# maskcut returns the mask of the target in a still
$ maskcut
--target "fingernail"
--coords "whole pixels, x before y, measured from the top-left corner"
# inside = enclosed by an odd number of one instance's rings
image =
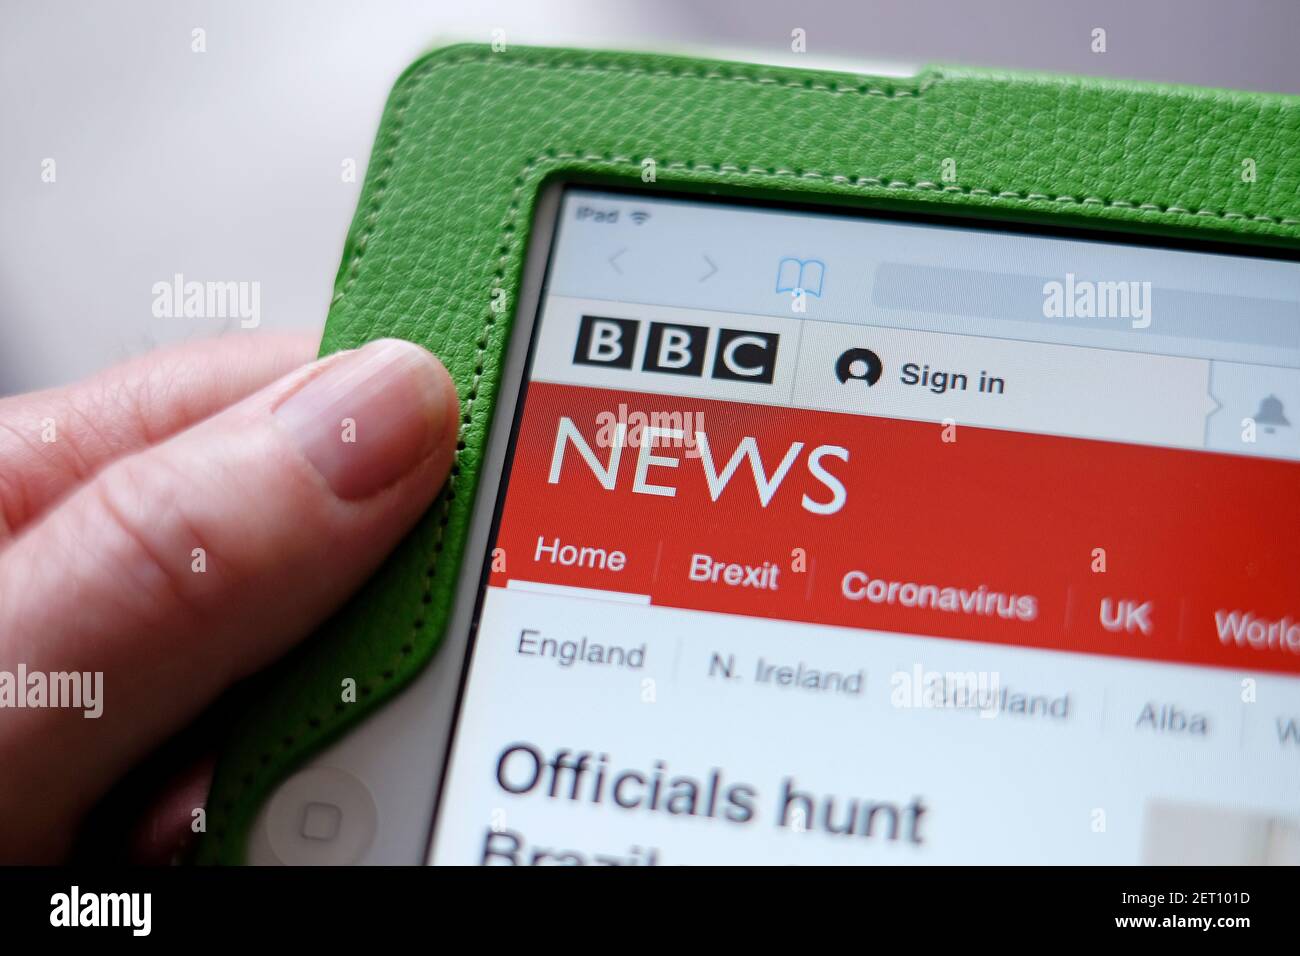
[[[428,457],[451,434],[448,395],[453,387],[444,369],[428,351],[410,342],[391,339],[375,341],[355,352],[340,356],[281,404],[273,414],[338,497],[351,500],[369,497],[400,479]]]

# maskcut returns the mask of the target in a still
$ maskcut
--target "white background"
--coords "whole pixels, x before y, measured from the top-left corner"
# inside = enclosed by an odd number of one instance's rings
[[[1256,703],[1242,704],[1241,672],[1102,657],[534,594],[494,588],[488,592],[435,840],[437,862],[476,863],[493,821],[544,846],[593,853],[625,853],[631,845],[659,847],[662,863],[1136,863],[1143,860],[1143,837],[1163,812],[1161,802],[1205,807],[1210,817],[1183,836],[1194,844],[1223,820],[1221,807],[1283,817],[1294,817],[1300,777],[1294,746],[1279,748],[1273,721],[1296,714],[1297,681],[1258,677]],[[712,766],[759,789],[758,819],[747,825],[546,798],[540,792],[511,797],[494,783],[498,754],[516,742],[528,742],[549,757],[560,749],[609,753],[611,770],[650,771],[655,760],[665,760],[669,773],[705,777]],[[850,798],[906,803],[919,794],[930,809],[922,819],[923,846],[778,827],[781,781],[789,774],[801,790]],[[895,706],[894,674],[911,675],[918,666],[922,672],[983,672],[1008,690],[1072,697],[1068,721]],[[557,640],[580,639],[647,648],[643,670],[573,665],[515,653],[523,627]],[[769,663],[866,674],[865,693],[856,697],[756,684],[752,678],[759,656]],[[1135,725],[1146,703],[1209,715],[1210,733],[1204,738],[1156,734]],[[741,680],[708,677],[712,653],[735,654]]]

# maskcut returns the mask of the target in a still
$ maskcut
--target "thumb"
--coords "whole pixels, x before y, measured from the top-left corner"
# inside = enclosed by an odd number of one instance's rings
[[[430,353],[410,343],[386,340],[309,365],[161,444],[119,460],[101,472],[0,553],[0,673],[102,672],[101,715],[69,708],[0,709],[0,764],[14,787],[0,788],[0,859],[49,858],[65,849],[78,818],[121,773],[240,678],[270,662],[309,632],[365,580],[426,508],[446,477],[456,444],[458,408],[449,375]]]

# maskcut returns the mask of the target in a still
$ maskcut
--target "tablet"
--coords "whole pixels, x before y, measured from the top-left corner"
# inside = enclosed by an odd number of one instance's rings
[[[474,67],[428,100],[400,82],[342,270],[325,348],[405,333],[447,355],[465,404],[462,457],[434,511],[365,593],[278,675],[226,754],[209,857],[269,863],[668,865],[693,863],[1300,863],[1300,264],[1289,211],[1279,215],[1121,199],[1113,165],[1102,153],[1063,173],[1037,155],[1031,189],[993,189],[998,162],[1027,162],[1029,143],[980,163],[976,182],[866,177],[798,166],[680,163],[645,154],[541,148],[511,174],[488,179],[455,164],[479,162],[483,151],[423,154],[392,136],[435,102],[501,101],[523,75],[539,100],[577,111],[534,134],[557,145],[573,123],[617,136],[624,85],[666,82],[695,100],[638,121],[642,139],[680,135],[680,119],[713,118],[689,134],[701,143],[739,122],[750,144],[766,155],[787,147],[775,133],[755,147],[757,118],[818,103],[800,116],[810,131],[839,115],[824,152],[876,132],[896,155],[945,142],[961,102],[984,102],[992,87],[1032,115],[1043,96],[1072,100],[1078,81],[954,80],[956,101],[934,96],[949,81],[936,74],[884,88],[858,79],[621,58],[538,54],[514,65],[456,52]],[[1218,104],[1150,88],[1146,97],[1186,110],[1245,112],[1248,97]],[[505,216],[482,240],[455,228],[489,207]],[[393,213],[381,194],[396,189],[409,202]],[[445,181],[449,193],[427,198],[417,187]],[[1092,179],[1075,197],[1051,185]]]

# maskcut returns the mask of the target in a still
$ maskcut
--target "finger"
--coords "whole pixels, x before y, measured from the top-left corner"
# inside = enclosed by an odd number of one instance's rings
[[[147,809],[131,835],[129,857],[133,865],[173,865],[180,861],[195,839],[195,810],[205,807],[215,768],[215,759],[208,754],[184,768],[166,783]]]
[[[102,717],[88,720],[72,709],[0,710],[0,763],[9,779],[25,781],[17,794],[0,787],[0,857],[47,857],[62,851],[60,822],[75,818],[132,762],[191,719],[226,687],[277,657],[326,617],[378,564],[426,508],[449,472],[459,420],[453,386],[441,365],[419,346],[388,340],[308,366],[160,445],[115,461],[0,554],[0,670],[102,673]]]
[[[0,545],[42,514],[47,508],[110,461],[164,439],[239,400],[315,357],[313,335],[259,335],[231,336],[161,350],[117,366],[75,385],[0,400]]]

